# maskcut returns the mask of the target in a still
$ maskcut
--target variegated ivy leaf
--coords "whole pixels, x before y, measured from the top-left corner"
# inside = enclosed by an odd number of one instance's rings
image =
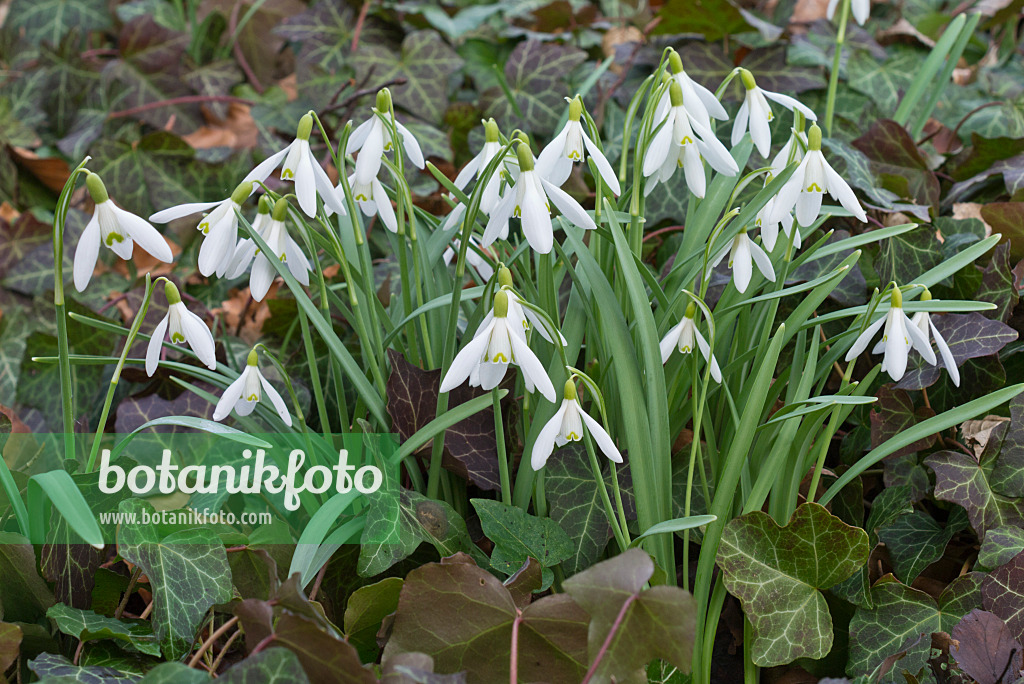
[[[891,525],[879,533],[880,540],[886,544],[896,576],[908,584],[912,583],[925,568],[942,557],[948,543],[956,533],[967,527],[967,518],[963,509],[956,506],[944,527],[925,512],[917,511],[900,517]]]
[[[983,607],[1001,618],[1007,625],[1013,634],[1019,637],[1024,635],[1024,551],[1007,563],[985,576],[982,582]]]
[[[819,590],[832,586],[846,579],[866,562],[869,552],[867,534],[861,529],[847,525],[818,504],[802,504],[787,525],[781,528],[768,514],[756,511],[730,521],[724,529],[717,558],[726,588],[740,600],[754,633],[752,653],[754,663],[762,667],[786,664],[800,657],[816,659],[826,656],[833,644],[832,620],[824,597]]]
[[[903,585],[890,575],[883,577],[871,589],[872,608],[858,608],[850,624],[850,647],[847,673],[853,676],[870,674],[889,656],[906,650],[906,655],[880,680],[886,684],[906,682],[901,673],[905,670],[916,674],[927,662],[931,649],[930,633],[941,631],[950,632],[966,613],[981,605],[981,573],[970,573],[956,579],[946,587],[937,600],[924,592]]]
[[[431,30],[420,30],[406,35],[399,49],[389,43],[381,42],[362,44],[350,60],[359,80],[372,77],[374,82],[387,82],[397,78],[406,78],[405,84],[390,86],[395,105],[429,122],[436,124],[441,122],[449,102],[449,78],[462,67],[462,59],[447,43],[438,32]]]
[[[997,568],[1007,563],[1024,550],[1024,528],[1014,525],[1005,525],[988,531],[979,551],[978,563],[988,568]]]
[[[4,26],[6,31],[22,32],[29,43],[35,45],[45,42],[56,46],[66,34],[76,27],[85,34],[90,31],[105,29],[111,25],[111,16],[105,0],[13,0],[10,4]]]
[[[504,77],[514,103],[509,100],[502,88],[491,88],[482,95],[483,105],[488,115],[494,117],[503,128],[509,129],[518,126],[534,135],[549,136],[558,122],[566,106],[564,100],[567,90],[567,79],[576,67],[586,59],[586,54],[577,48],[532,40],[527,40],[518,44],[505,63]]]
[[[940,451],[927,458],[924,462],[936,473],[935,498],[959,504],[966,509],[973,529],[983,539],[988,530],[1005,525],[1024,526],[1024,492],[1016,491],[1008,492],[995,490],[992,480],[993,461],[980,464],[971,456],[951,451]]]

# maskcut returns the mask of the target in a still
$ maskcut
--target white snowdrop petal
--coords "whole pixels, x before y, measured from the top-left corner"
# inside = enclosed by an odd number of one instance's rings
[[[867,347],[870,341],[887,320],[884,316],[868,326],[857,338],[845,357],[845,361],[849,361],[862,353]]]
[[[222,420],[227,417],[234,408],[241,398],[245,383],[248,370],[248,365],[237,379],[232,382],[225,390],[217,404],[213,416],[213,420],[218,421]]]
[[[562,404],[552,417],[544,426],[536,438],[531,454],[531,466],[536,472],[544,467],[554,448],[556,438],[559,434],[563,418],[567,408],[568,400],[563,400]]]
[[[578,202],[566,193],[545,180],[541,179],[544,190],[553,203],[570,222],[581,228],[592,230],[597,227],[594,221]]]
[[[149,217],[149,221],[156,223],[165,223],[194,214],[206,211],[220,204],[220,202],[204,202],[202,203],[189,203],[183,204],[160,211],[153,214]]]
[[[155,372],[158,366],[163,342],[165,338],[168,325],[168,316],[165,315],[153,330],[147,349],[145,364],[147,375],[151,377]]]
[[[101,239],[99,222],[95,212],[78,240],[75,252],[73,264],[73,279],[76,289],[80,292],[84,291],[90,280],[98,258]]]
[[[281,396],[276,390],[258,370],[255,370],[258,376],[266,397],[270,399],[272,405],[283,422],[288,426],[292,426],[292,420],[285,403]]]

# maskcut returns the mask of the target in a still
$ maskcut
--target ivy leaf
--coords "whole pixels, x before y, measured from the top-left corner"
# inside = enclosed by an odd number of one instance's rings
[[[672,35],[681,33],[702,35],[708,43],[712,43],[728,35],[749,30],[750,26],[736,5],[728,0],[702,0],[698,2],[689,2],[685,0],[667,0],[661,7],[657,15],[660,20],[652,33],[656,35]]]
[[[899,195],[880,186],[871,167],[871,162],[865,154],[851,145],[835,139],[827,139],[823,142],[836,171],[854,187],[863,192],[875,206],[884,210],[905,212],[925,221],[929,221],[929,212],[927,207],[921,205],[901,203]]]
[[[990,262],[983,272],[981,285],[975,297],[978,301],[992,302],[998,308],[989,316],[1005,323],[1009,321],[1010,316],[1019,299],[1010,257],[1010,243],[1001,243],[995,248]]]
[[[935,415],[934,411],[926,407],[915,408],[913,400],[907,392],[886,385],[881,388],[877,395],[878,401],[876,405],[878,409],[870,412],[871,428],[871,445],[875,448],[904,431]],[[898,457],[926,449],[934,443],[936,437],[933,433],[895,452],[891,457]]]
[[[387,410],[393,422],[393,427],[403,440],[409,439],[413,434],[433,420],[436,414],[440,370],[424,371],[410,363],[399,353],[389,349],[388,354],[392,370],[386,384],[388,402]],[[494,420],[489,411],[482,411],[457,423],[445,431],[445,467],[484,490],[496,490],[500,488]],[[487,393],[483,390],[462,385],[450,394],[449,409]]]
[[[753,655],[755,664],[764,667],[785,664],[801,657],[816,659],[827,655],[833,643],[832,622],[827,604],[819,589],[830,587],[848,578],[868,560],[867,534],[861,529],[848,526],[817,503],[799,505],[786,527],[781,527],[767,514],[757,511],[735,518],[725,526],[717,559],[726,588],[740,600],[754,631]]]
[[[830,292],[829,296],[841,304],[851,306],[866,303],[866,280],[859,264],[855,263],[848,274],[837,283]],[[853,253],[854,249],[845,249],[822,258],[806,262],[793,271],[787,280],[787,284],[810,281],[832,272],[846,259]],[[826,244],[830,245],[852,237],[848,231],[840,229],[833,232]]]
[[[504,76],[514,102],[510,102],[502,88],[491,88],[481,95],[482,105],[488,116],[494,117],[503,128],[508,129],[517,126],[539,136],[551,135],[565,109],[564,96],[567,91],[566,79],[575,69],[586,60],[586,53],[574,47],[531,40],[519,42],[505,63]]]
[[[413,491],[403,489],[396,493],[383,488],[370,496],[366,514],[367,520],[362,536],[358,564],[358,575],[365,577],[378,575],[410,555],[424,541],[431,543],[443,557],[462,551],[482,560],[484,555],[471,541],[464,521],[447,502],[433,500]]]
[[[221,95],[225,93],[230,93],[233,87],[243,80],[242,72],[235,62],[231,60],[220,60],[191,69],[182,75],[182,79],[197,95]],[[215,116],[222,119],[226,118],[228,113],[228,103],[212,101],[205,104]]]
[[[1000,233],[1010,246],[1010,252],[1012,260],[1018,260],[1024,258],[1024,248],[1021,244],[1024,236],[1024,202],[994,202],[983,205],[981,212],[981,217],[992,229],[992,233]]]
[[[22,632],[20,626],[10,623],[0,622],[0,672],[6,672],[17,659],[20,652],[20,647],[22,640]]]
[[[919,229],[891,237],[881,242],[879,254],[874,266],[882,282],[889,282],[894,280],[899,283],[907,283],[941,263],[943,259],[942,246],[933,232],[926,229]]]
[[[902,579],[908,585],[912,583],[924,569],[941,558],[948,543],[955,534],[967,526],[967,519],[962,508],[955,509],[945,527],[941,525],[925,512],[917,511],[900,517],[891,525],[879,532],[880,540],[885,543],[897,577]]]
[[[289,40],[302,43],[297,57],[301,64],[309,66],[314,65],[329,73],[335,73],[344,69],[348,63],[356,19],[352,10],[343,0],[322,0],[304,12],[287,18],[272,30],[275,34]],[[364,17],[360,38],[361,49],[368,44],[377,44],[386,41],[388,37],[385,26],[373,16]]]
[[[908,502],[919,502],[932,493],[932,483],[927,470],[919,461],[917,452],[896,457],[888,457],[883,460],[883,482],[886,488],[899,485],[904,485],[910,488],[907,498]]]
[[[978,563],[988,568],[997,568],[1011,561],[1015,556],[1024,551],[1024,528],[1013,525],[1006,525],[991,529],[987,532],[979,550]]]
[[[197,629],[210,606],[231,600],[231,577],[224,547],[216,533],[211,528],[197,528],[181,530],[161,538],[154,524],[122,524],[118,536],[118,552],[128,561],[140,567],[150,579],[155,604],[152,622],[166,657],[173,659],[181,658],[189,651]],[[153,506],[139,499],[127,499],[120,504],[119,511],[140,521],[144,513],[153,514]]]
[[[528,515],[520,508],[489,499],[470,499],[477,513],[484,533],[495,545],[490,561],[491,567],[511,577],[530,558],[537,559],[543,568],[543,588],[547,588],[553,580],[553,572],[550,568],[572,555],[572,542],[555,520]]]
[[[359,79],[373,78],[377,82],[387,82],[400,77],[407,79],[404,84],[391,87],[395,105],[433,124],[441,124],[449,101],[449,77],[462,68],[462,58],[449,46],[438,32],[431,30],[419,30],[406,35],[399,50],[385,42],[371,42],[360,45],[360,49],[352,56],[351,63]]]
[[[992,613],[976,609],[968,614],[955,626],[950,635],[956,643],[950,648],[950,652],[959,667],[979,684],[1000,684],[1004,681],[1010,683],[1016,680],[1016,674],[1024,668],[1024,649],[1013,636],[1005,623]]]
[[[23,32],[26,40],[32,45],[38,45],[44,42],[54,45],[59,44],[62,38],[75,27],[81,30],[84,35],[92,31],[106,29],[111,25],[111,15],[105,0],[12,0],[4,24],[7,32],[16,34]]]
[[[349,644],[323,631],[312,621],[297,615],[286,612],[276,621],[272,638],[272,644],[284,647],[297,657],[294,669],[309,675],[315,682],[327,684],[374,684],[375,679],[370,671],[363,668],[356,649]],[[262,682],[267,680],[256,676],[243,681]],[[275,648],[270,652],[283,650]]]
[[[397,577],[390,577],[373,584],[358,588],[349,596],[344,615],[344,632],[348,641],[358,649],[361,659],[365,662],[375,662],[379,651],[376,637],[383,620],[397,609],[399,596],[404,581]]]
[[[55,602],[53,595],[45,583],[35,571],[37,564],[33,546],[23,536],[10,532],[0,532],[0,608],[4,620],[15,622],[35,622]]]
[[[1024,491],[998,491],[993,488],[992,473],[998,458],[979,463],[971,456],[952,451],[940,451],[928,457],[924,463],[935,472],[936,480],[934,495],[938,499],[955,503],[966,509],[973,529],[983,539],[988,530],[1005,525],[1024,526]]]
[[[149,670],[138,684],[208,684],[209,675],[196,668],[191,668],[181,662],[164,662]],[[224,678],[227,673],[219,674],[218,679]],[[263,652],[257,653],[254,657],[262,656]]]
[[[513,626],[518,621],[518,654],[519,676],[522,681],[570,682],[582,680],[587,668],[588,613],[567,594],[549,595],[519,610],[507,588],[491,573],[478,567],[463,553],[438,563],[430,563],[410,571],[402,588],[391,636],[384,650],[383,663],[404,652],[422,652],[433,658],[436,673],[466,672],[468,681],[505,681],[509,679],[510,648]]]
[[[77,609],[63,604],[56,604],[47,611],[47,616],[55,621],[60,631],[83,641],[106,639],[114,639],[128,644],[140,652],[155,656],[160,656],[160,646],[154,633],[148,622],[143,620],[130,621],[107,617],[88,610]]]
[[[892,120],[882,119],[874,122],[865,134],[853,141],[853,145],[870,159],[873,172],[882,181],[881,185],[903,197],[931,207],[933,211],[937,209],[940,192],[939,181],[929,167],[928,163],[904,127]]]
[[[79,666],[75,665],[63,655],[43,652],[34,659],[28,661],[28,667],[43,681],[55,680],[61,682],[80,682],[84,684],[133,684],[138,680],[134,677],[123,673],[111,667],[99,666]]]
[[[638,549],[632,549],[599,564],[563,582],[566,593],[590,615],[588,650],[592,660],[604,648],[604,654],[594,676],[602,681],[625,681],[631,676],[639,676],[649,662],[659,658],[670,662],[683,672],[689,672],[696,621],[696,606],[689,593],[675,586],[662,585],[643,590],[654,573],[654,563],[646,553]]]
[[[555,451],[549,459],[545,468],[546,493],[550,517],[572,539],[573,549],[572,554],[561,562],[561,566],[566,575],[573,575],[589,567],[600,559],[613,534],[584,448],[578,443],[570,443]],[[624,485],[629,477],[627,468],[621,467],[619,471],[620,487],[627,518],[636,518],[631,493]],[[611,470],[605,475],[607,490],[612,492]]]
[[[931,644],[928,635],[934,632],[950,632],[964,614],[980,605],[980,573],[969,573],[952,581],[936,600],[926,593],[901,584],[890,575],[881,578],[871,589],[872,608],[858,608],[850,624],[850,647],[847,671],[851,676],[868,675],[888,657],[905,650],[907,654],[899,662],[899,667],[892,670],[880,680],[887,684],[906,681],[899,675],[899,669],[915,673],[925,666],[930,656]]]
[[[1024,638],[1024,551],[1006,563],[985,576],[982,582],[983,607],[1003,620],[1017,639]]]
[[[945,340],[958,366],[962,366],[967,360],[993,355],[1018,337],[1018,332],[1002,322],[988,318],[977,312],[966,314],[956,314],[932,315],[931,319]],[[896,385],[896,389],[916,390],[929,387],[935,383],[943,372],[942,367],[925,364],[924,366],[910,369],[901,381]],[[962,382],[962,387],[971,387],[967,382]]]
[[[889,49],[887,58],[883,60],[876,59],[868,51],[856,50],[847,61],[848,84],[851,88],[868,96],[878,105],[878,110],[882,112],[894,112],[903,96],[913,80],[913,75],[920,64],[923,57],[919,50],[896,45]]]

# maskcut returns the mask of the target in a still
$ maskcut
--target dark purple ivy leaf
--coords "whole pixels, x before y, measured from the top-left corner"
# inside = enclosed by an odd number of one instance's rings
[[[950,635],[956,643],[950,647],[950,652],[959,667],[979,684],[996,684],[1016,682],[1018,672],[1024,667],[1024,650],[1005,624],[995,613],[974,609],[957,624]]]
[[[875,448],[918,423],[934,416],[934,411],[926,407],[916,408],[912,399],[907,392],[885,385],[878,391],[876,409],[870,412],[872,448]],[[935,435],[929,435],[893,453],[889,458],[894,458],[926,449],[934,443]]]
[[[1010,258],[1010,243],[1003,243],[998,245],[994,251],[990,262],[983,272],[981,285],[975,297],[978,301],[989,302],[996,305],[996,310],[990,313],[990,317],[1007,323],[1011,314],[1019,299]]]
[[[1016,556],[1008,563],[985,575],[982,584],[983,607],[1003,620],[1010,631],[1012,637],[1018,641],[1024,640],[1024,551]]]

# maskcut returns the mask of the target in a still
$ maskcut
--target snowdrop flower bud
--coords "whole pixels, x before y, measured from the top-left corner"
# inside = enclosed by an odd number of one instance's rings
[[[622,456],[615,446],[614,442],[601,424],[585,412],[580,405],[574,380],[571,378],[565,382],[562,405],[538,434],[531,456],[531,466],[536,471],[544,467],[555,446],[562,446],[571,441],[581,441],[585,428],[604,454],[615,463],[622,463]]]
[[[482,324],[475,336],[455,357],[441,384],[440,392],[449,392],[467,380],[474,386],[476,379],[484,390],[492,390],[502,381],[509,364],[520,366],[527,390],[532,392],[535,386],[550,402],[555,402],[555,390],[542,364],[529,347],[521,331],[515,328],[521,324],[509,319],[509,297],[506,291],[500,290],[494,295],[492,315],[489,321]]]
[[[796,109],[812,121],[816,120],[816,115],[812,110],[790,96],[763,90],[757,86],[754,78],[750,71],[740,68],[739,73],[746,92],[744,100],[737,113],[732,132],[731,141],[733,146],[737,145],[749,128],[752,140],[761,156],[767,159],[771,145],[770,121],[775,117],[767,100],[771,100],[791,110]]]
[[[281,396],[259,371],[257,353],[255,349],[248,354],[246,367],[236,380],[226,388],[215,409],[213,420],[220,421],[227,417],[233,408],[239,416],[249,416],[265,392],[278,415],[287,426],[292,426],[292,419]]]
[[[153,332],[147,349],[146,360],[146,370],[149,377],[154,374],[158,366],[163,343],[167,338],[173,344],[187,343],[202,363],[212,370],[216,369],[215,345],[212,333],[200,317],[187,309],[181,299],[179,291],[171,281],[165,281],[165,294],[168,304],[168,312],[157,325]]]
[[[930,333],[934,338],[935,344],[939,351],[944,366],[955,386],[960,386],[960,376],[955,359],[949,347],[932,320],[928,312],[917,312],[911,320],[912,325],[916,327],[927,340]],[[932,301],[932,295],[926,287],[921,297],[921,302]],[[873,354],[878,352],[873,350]]]
[[[722,249],[712,260],[711,267],[717,266],[728,253],[729,257],[728,265],[733,271],[734,284],[740,293],[745,293],[751,279],[753,270],[752,264],[755,264],[764,277],[771,282],[775,282],[775,273],[770,259],[763,249],[749,238],[745,227],[739,233],[726,248]]]
[[[138,243],[141,248],[159,260],[169,264],[173,259],[171,249],[161,234],[144,219],[117,206],[110,198],[103,182],[97,174],[88,171],[85,183],[95,206],[92,217],[86,226],[76,247],[73,266],[73,278],[76,289],[82,293],[90,280],[98,258],[100,245],[104,245],[122,259],[127,260],[132,258],[134,244]]]
[[[874,335],[884,325],[884,330],[881,342],[872,351],[873,355],[884,351],[882,370],[888,373],[893,380],[898,382],[905,375],[910,348],[916,349],[928,363],[935,365],[936,358],[926,337],[921,331],[905,314],[902,307],[902,293],[897,286],[892,290],[890,307],[886,315],[873,323],[864,330],[856,340],[845,357],[845,361],[850,361],[863,352]]]
[[[866,214],[849,185],[832,168],[825,159],[821,151],[821,130],[816,124],[811,126],[808,135],[808,151],[793,174],[776,196],[772,212],[769,216],[770,221],[778,222],[795,207],[797,223],[802,226],[808,226],[816,220],[820,212],[823,195],[826,191],[846,209],[863,222],[867,221]]]
[[[527,143],[520,143],[517,148],[517,157],[519,164],[519,174],[514,185],[508,188],[491,215],[483,235],[482,244],[489,247],[500,235],[507,234],[509,217],[520,217],[523,231],[531,247],[536,251],[543,254],[549,253],[553,245],[553,231],[549,200],[560,210],[567,220],[584,229],[596,229],[596,224],[579,203],[536,171],[533,154]]]
[[[345,214],[344,206],[336,197],[334,187],[326,173],[312,154],[309,141],[313,125],[313,113],[308,113],[300,119],[295,140],[285,148],[271,156],[252,170],[243,181],[256,181],[263,182],[278,166],[282,166],[280,179],[294,181],[294,188],[300,208],[308,217],[315,217],[317,208],[316,198],[319,193],[324,203],[326,213],[329,217],[334,213]]]
[[[705,360],[710,363],[712,379],[720,383],[722,379],[719,365],[713,354],[709,344],[697,328],[695,323],[696,303],[690,302],[687,307],[685,314],[681,322],[668,331],[665,337],[661,340],[660,347],[663,363],[667,363],[674,349],[678,348],[679,352],[683,354],[690,354],[693,350],[695,343]]]
[[[620,195],[620,184],[609,162],[599,148],[587,135],[581,122],[584,105],[578,94],[570,103],[568,120],[563,128],[542,151],[537,160],[537,165],[541,176],[551,181],[554,185],[561,186],[570,176],[574,162],[584,162],[586,153],[590,154],[605,185],[616,195]]]

